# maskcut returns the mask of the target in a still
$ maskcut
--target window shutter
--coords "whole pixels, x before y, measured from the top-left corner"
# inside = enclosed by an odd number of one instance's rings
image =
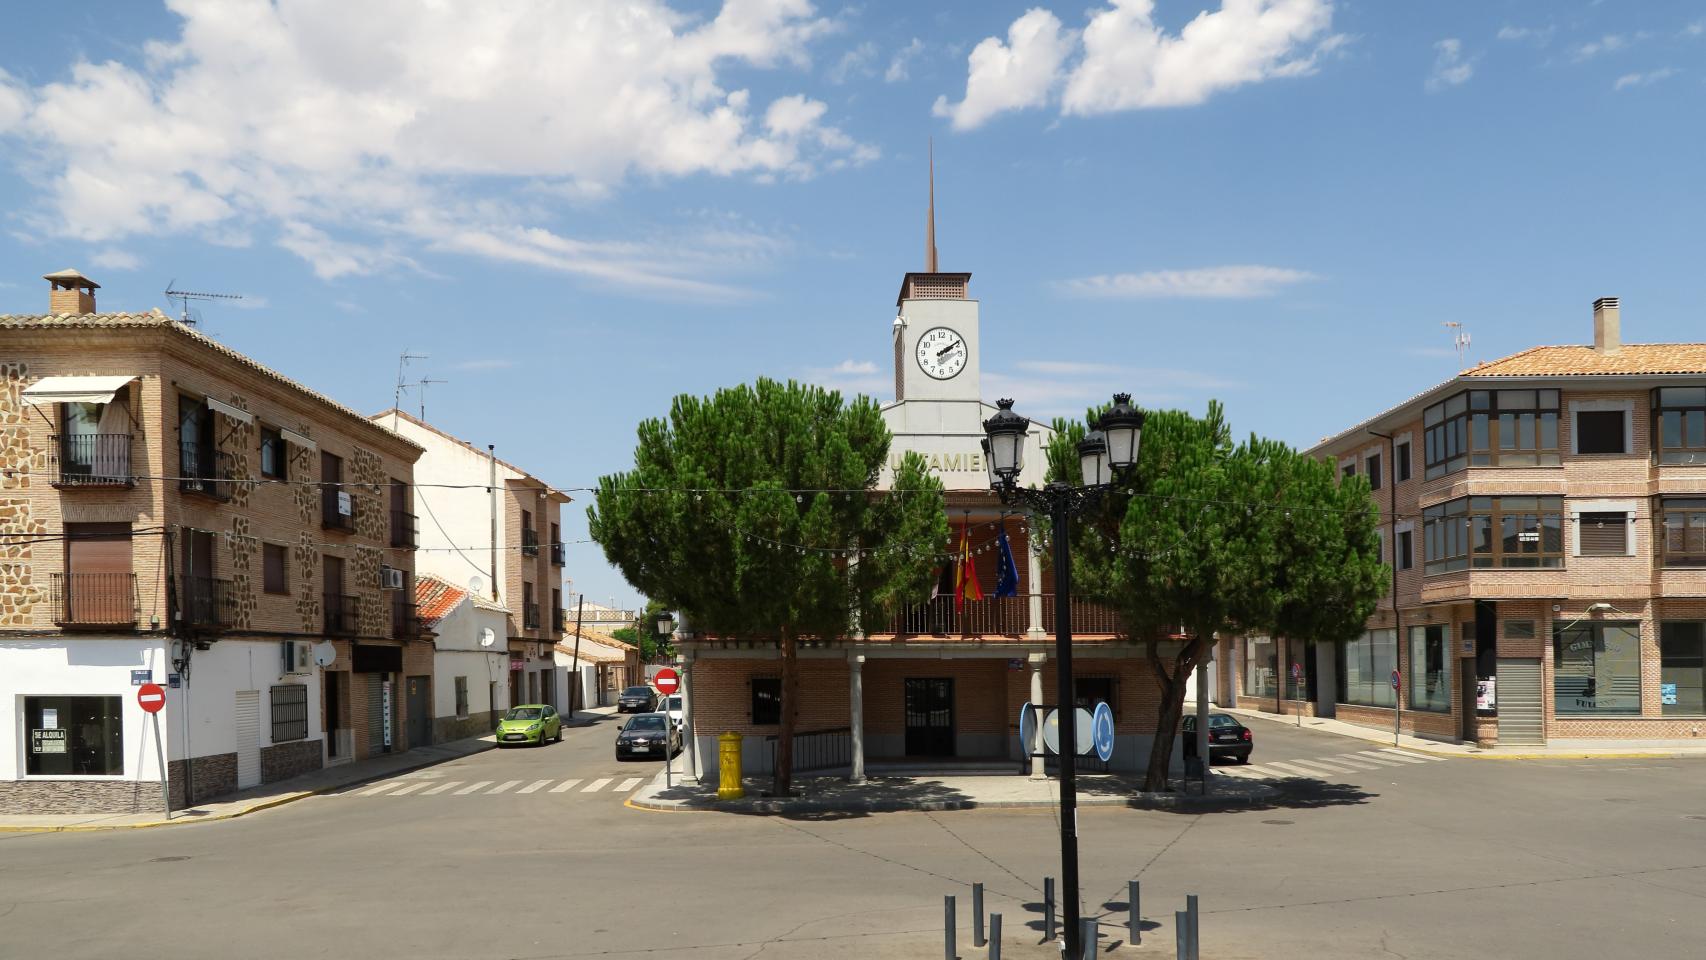
[[[1587,556],[1622,556],[1627,553],[1628,523],[1626,513],[1583,513],[1579,515],[1578,531],[1580,554]]]

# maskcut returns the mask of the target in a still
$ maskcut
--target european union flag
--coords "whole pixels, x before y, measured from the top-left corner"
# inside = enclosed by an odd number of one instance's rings
[[[998,535],[998,575],[994,594],[996,598],[1017,596],[1018,578],[1016,566],[1011,550],[1009,541],[1003,524]]]

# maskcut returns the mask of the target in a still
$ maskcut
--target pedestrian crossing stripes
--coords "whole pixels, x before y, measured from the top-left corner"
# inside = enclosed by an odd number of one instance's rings
[[[462,780],[439,781],[428,779],[398,779],[361,785],[338,794],[345,796],[370,797],[434,796],[445,794],[453,796],[514,794],[522,795],[546,792],[556,794],[575,792],[621,794],[631,793],[646,781],[647,777],[635,776],[621,779],[610,777],[596,778],[589,782],[583,778],[557,779],[545,778],[529,781],[517,779],[503,781],[483,780],[471,782]]]
[[[1323,757],[1301,758],[1240,766],[1216,767],[1213,773],[1239,779],[1262,780],[1280,780],[1294,778],[1329,779],[1352,773],[1403,768],[1412,765],[1437,762],[1444,758],[1408,752],[1394,747]]]

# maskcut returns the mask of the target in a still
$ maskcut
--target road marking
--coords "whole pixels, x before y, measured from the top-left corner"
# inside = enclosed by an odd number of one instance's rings
[[[629,792],[635,789],[643,781],[644,777],[633,777],[623,781],[616,789],[619,792]]]
[[[1349,771],[1325,761],[1313,759],[1308,760],[1294,759],[1287,762],[1293,765],[1325,772],[1330,775],[1338,775]]]
[[[599,778],[588,784],[581,792],[595,792],[602,789],[611,782],[613,778]]]
[[[517,791],[518,794],[530,794],[553,782],[552,779],[547,778],[536,781]]]
[[[360,792],[356,795],[363,796],[374,796],[390,790],[400,785],[402,781],[395,780],[382,783]]]
[[[1266,774],[1256,769],[1248,767],[1241,767],[1214,771],[1215,776],[1228,776],[1240,779],[1266,779]]]
[[[1359,757],[1375,762],[1380,762],[1390,766],[1396,766],[1402,763],[1393,757],[1376,751],[1363,751],[1358,754]]]
[[[1347,754],[1341,756],[1348,762],[1362,762],[1378,768],[1399,766],[1399,762],[1377,755]]]
[[[465,781],[448,781],[424,792],[423,795],[433,795],[447,791],[457,786],[461,785]]]
[[[429,781],[414,781],[387,795],[392,797],[401,796],[422,788],[428,786]]]
[[[1443,758],[1433,756],[1411,753],[1395,748],[1383,748],[1382,752],[1392,755],[1398,758],[1414,762],[1422,763],[1439,761]]]
[[[1371,761],[1367,758],[1360,757],[1353,755],[1338,755],[1332,758],[1331,762],[1362,770],[1378,769],[1388,765],[1383,763]]]
[[[521,783],[521,780],[517,779],[503,782],[485,792],[489,795],[500,794]]]
[[[1321,771],[1295,766],[1285,762],[1270,762],[1265,766],[1271,770],[1275,770],[1295,776],[1305,776],[1313,778],[1319,777]]]
[[[582,779],[569,779],[552,788],[549,792],[554,793],[561,793],[566,792],[583,782]]]
[[[1394,759],[1402,762],[1419,764],[1429,762],[1422,758],[1411,755],[1395,749],[1388,748],[1379,752],[1383,759]]]
[[[476,782],[455,792],[456,796],[471,794],[491,784],[493,781],[487,780]]]

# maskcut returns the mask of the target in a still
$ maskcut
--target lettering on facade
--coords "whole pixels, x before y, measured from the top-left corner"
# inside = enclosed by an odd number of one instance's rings
[[[917,452],[926,462],[932,472],[965,472],[984,473],[985,467],[981,451],[952,453],[917,451],[890,451],[890,469],[898,469],[906,452]]]

